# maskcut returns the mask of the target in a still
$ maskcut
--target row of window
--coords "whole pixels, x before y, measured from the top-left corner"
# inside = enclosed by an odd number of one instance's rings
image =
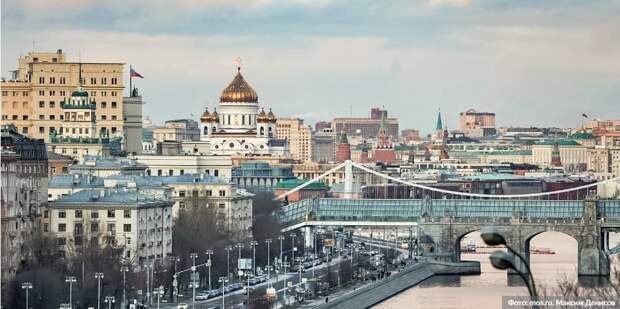
[[[74,235],[83,235],[83,223],[74,223]],[[116,235],[116,223],[107,223],[107,232],[111,235]],[[92,233],[99,232],[99,223],[95,222],[90,224],[90,229]],[[67,232],[67,227],[66,223],[58,223],[57,230],[59,232]],[[132,229],[131,224],[123,224],[123,232],[131,232]],[[47,232],[47,222],[44,225],[44,232]]]
[[[58,77],[58,79],[55,77],[50,77],[47,79],[47,83],[52,84],[56,84],[57,79],[59,84],[66,84],[66,81],[67,83],[66,77]],[[101,85],[107,85],[108,81],[108,77],[103,77],[99,79]],[[96,85],[98,81],[99,80],[95,77],[91,77],[89,80],[91,85]],[[110,78],[110,82],[113,86],[114,85],[118,84],[118,78],[113,77],[115,78]],[[46,79],[44,76],[40,76],[39,79],[39,84],[46,84]],[[82,76],[81,81],[82,84],[86,84],[87,79],[83,77]]]
[[[74,218],[83,218],[83,211],[81,210],[74,210]],[[116,214],[116,210],[107,210],[107,218],[115,218]],[[93,219],[98,219],[99,217],[99,212],[97,211],[91,211],[89,216]],[[131,218],[131,210],[123,210],[123,217],[126,218]],[[58,218],[66,218],[67,213],[68,212],[63,210],[58,212]],[[48,218],[49,214],[48,211],[44,211],[44,218]]]
[[[163,176],[164,172],[160,169],[158,169],[157,172],[157,176]],[[173,169],[169,169],[168,172],[168,176],[174,176],[174,171]],[[213,170],[213,176],[218,177],[219,175],[219,170]],[[147,175],[151,177],[152,173],[150,169],[147,169]],[[185,174],[184,170],[182,169],[181,168],[178,175],[182,175]],[[208,176],[210,173],[210,171],[209,170],[205,170],[205,172]]]
[[[212,190],[204,190],[205,196],[209,197],[213,196],[213,194]],[[184,190],[179,190],[179,197],[186,197],[186,191]],[[226,196],[226,190],[219,190],[219,196],[222,197]],[[199,191],[197,190],[193,190],[192,192],[192,196],[194,197],[198,197],[199,195]]]

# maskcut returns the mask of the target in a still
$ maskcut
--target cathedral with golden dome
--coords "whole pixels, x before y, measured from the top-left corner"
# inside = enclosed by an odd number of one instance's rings
[[[210,112],[208,106],[200,117],[201,127],[201,141],[208,142],[209,151],[213,153],[231,155],[245,155],[284,156],[288,155],[288,145],[286,140],[280,140],[276,138],[276,124],[277,118],[270,108],[268,112],[260,105],[257,93],[244,78],[241,72],[241,68],[237,66],[237,73],[233,80],[221,93],[218,106]]]

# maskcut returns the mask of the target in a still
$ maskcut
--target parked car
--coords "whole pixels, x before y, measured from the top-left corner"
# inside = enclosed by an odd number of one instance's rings
[[[199,300],[197,301],[203,300],[207,300],[209,297],[209,293],[207,292],[203,292],[198,294],[197,294],[195,298],[195,300]]]
[[[189,308],[188,304],[184,303],[179,303],[176,308],[179,309],[187,309]]]

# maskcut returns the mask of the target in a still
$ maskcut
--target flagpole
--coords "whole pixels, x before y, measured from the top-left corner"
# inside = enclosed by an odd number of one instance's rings
[[[130,90],[129,97],[133,96],[132,95],[133,90],[132,87],[132,73],[131,75],[132,67],[130,63],[130,85],[129,89],[130,87],[129,92]]]

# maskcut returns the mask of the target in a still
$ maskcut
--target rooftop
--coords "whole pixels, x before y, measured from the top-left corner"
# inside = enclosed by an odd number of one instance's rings
[[[84,190],[68,195],[59,197],[56,201],[50,203],[51,208],[60,204],[82,204],[90,206],[95,206],[98,204],[119,204],[119,206],[129,206],[132,204],[141,204],[141,206],[157,206],[169,201],[156,197],[153,195],[144,193],[132,188],[94,188]]]
[[[287,189],[285,190],[293,189],[305,183],[310,180],[304,179],[292,179],[288,180],[282,181],[276,184],[275,189]],[[310,184],[302,189],[319,190],[324,189],[328,189],[327,185],[322,182],[318,181]]]

